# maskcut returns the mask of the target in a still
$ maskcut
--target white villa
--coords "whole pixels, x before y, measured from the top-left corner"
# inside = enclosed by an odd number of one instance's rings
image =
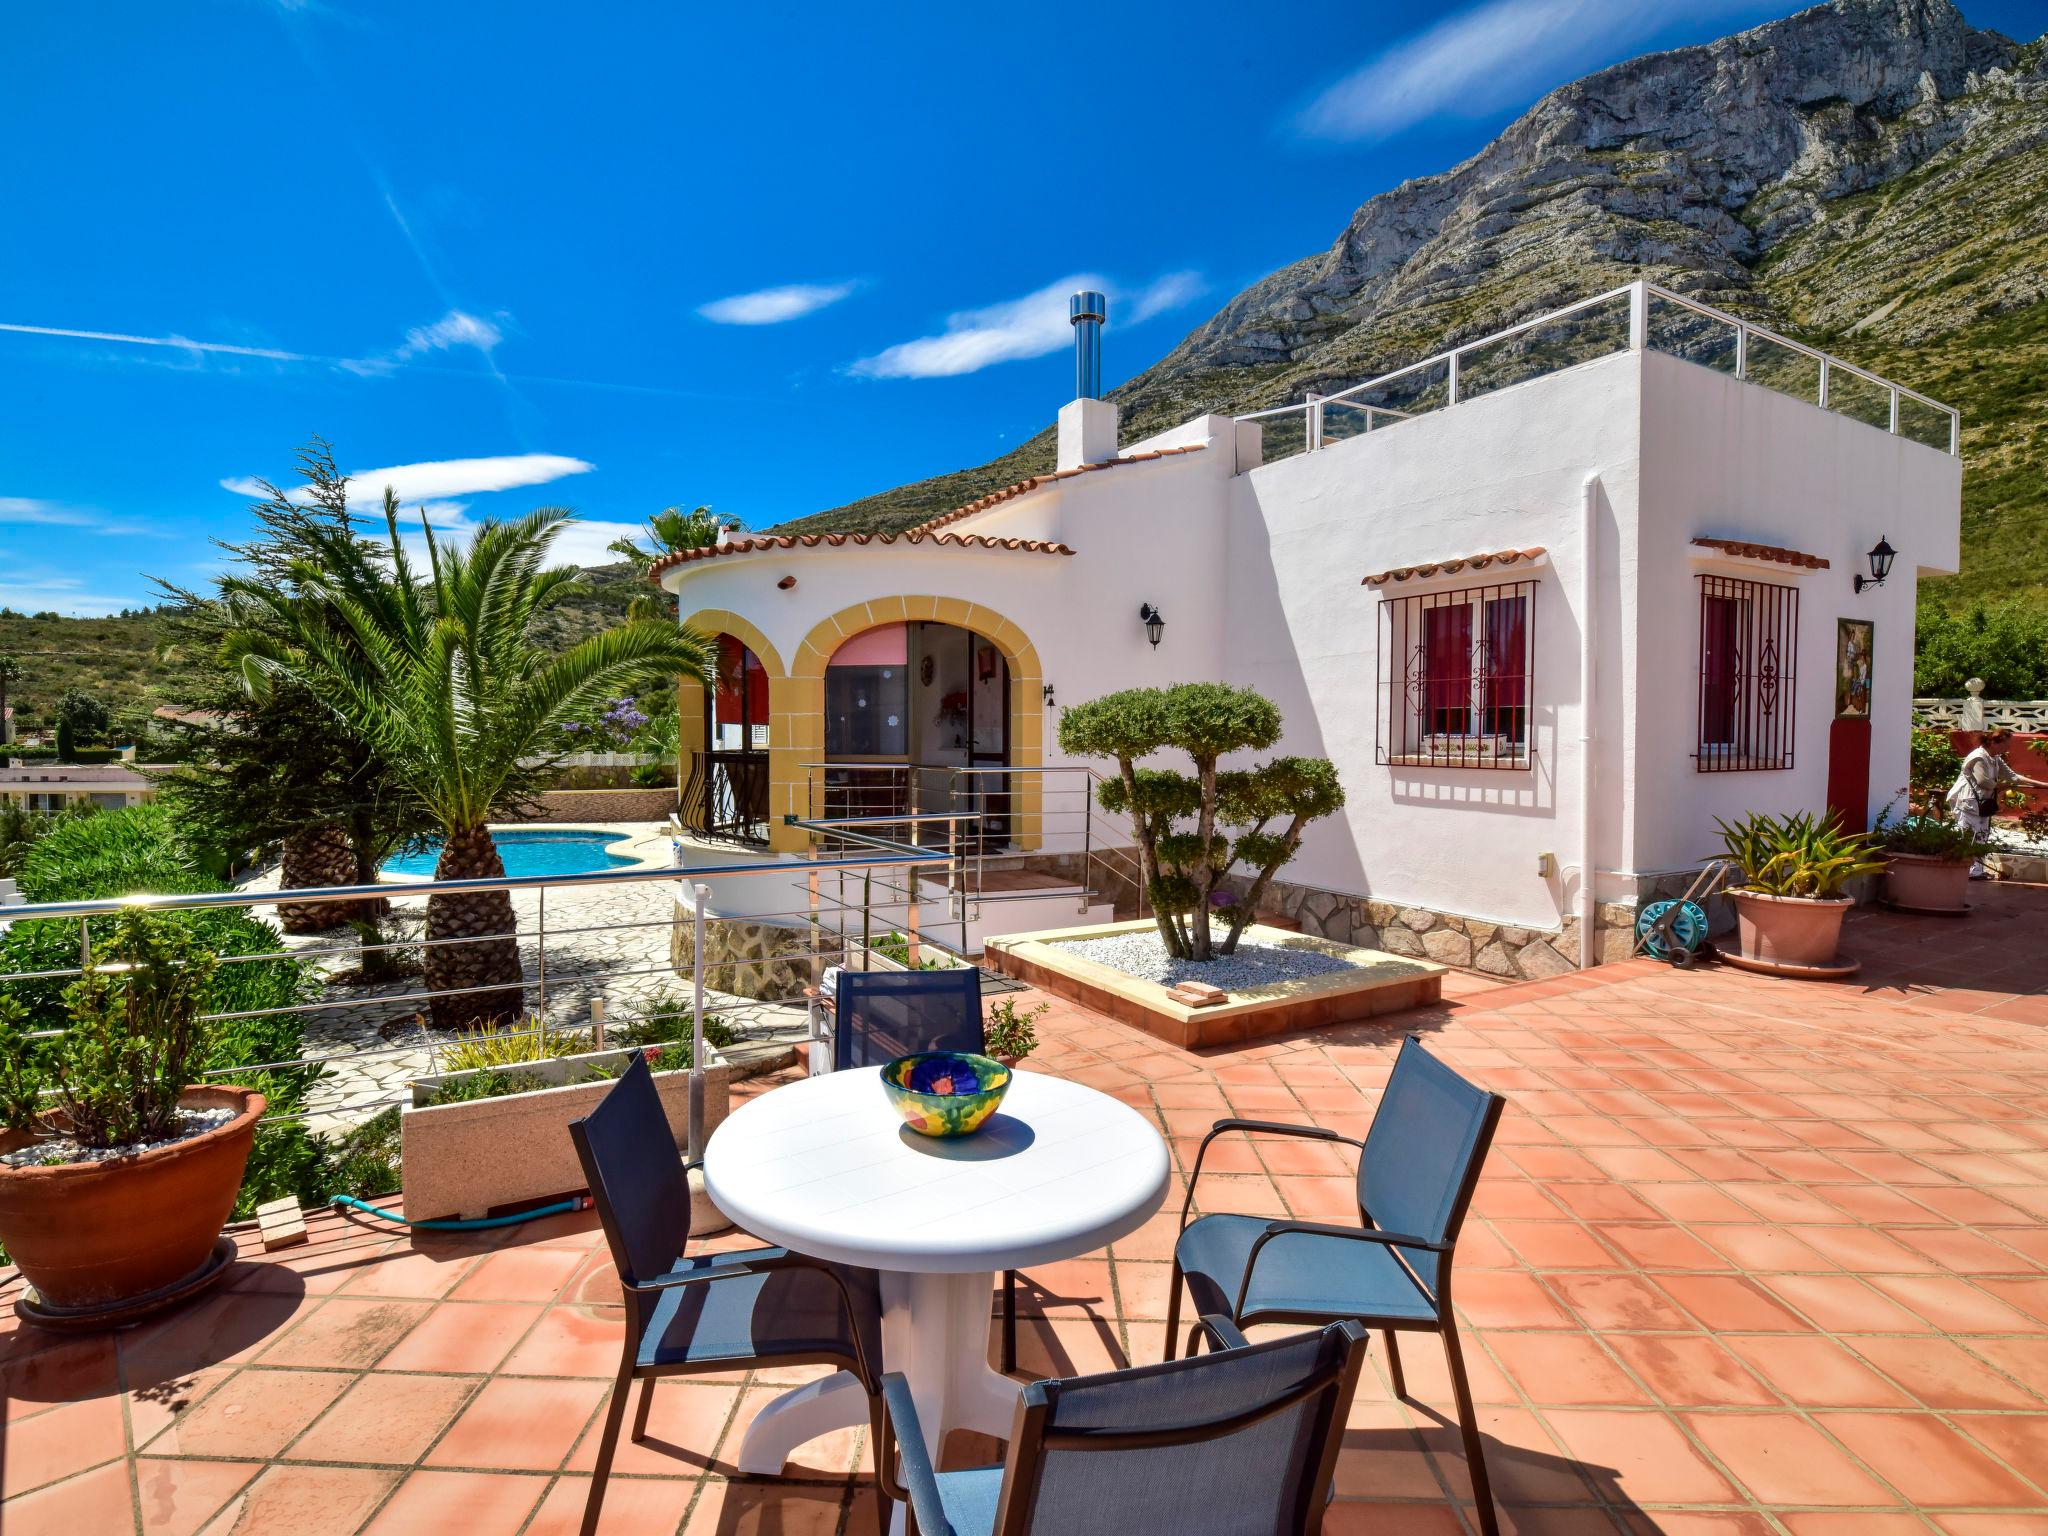
[[[1636,283],[1348,390],[1247,418],[1207,415],[1127,446],[1091,375],[1099,303],[1077,295],[1081,396],[1059,412],[1058,468],[895,535],[744,536],[666,558],[655,570],[687,625],[721,639],[720,686],[685,689],[686,822],[793,854],[809,839],[785,817],[979,810],[984,892],[1113,891],[1103,847],[1128,837],[1087,806],[1088,767],[1057,752],[1059,708],[1118,688],[1204,679],[1252,686],[1282,707],[1286,751],[1331,757],[1349,798],[1342,814],[1314,827],[1273,900],[1308,930],[1506,974],[1541,975],[1625,952],[1636,903],[1686,880],[1718,842],[1714,818],[1832,806],[1865,827],[1906,781],[1917,577],[1958,568],[1961,475],[1955,412],[1915,392],[1651,285]],[[987,931],[1053,926],[1041,905]]]

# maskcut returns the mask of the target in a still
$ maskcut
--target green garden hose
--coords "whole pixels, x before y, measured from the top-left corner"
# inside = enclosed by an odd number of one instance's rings
[[[450,1231],[470,1231],[513,1225],[552,1215],[589,1209],[592,1203],[589,1196],[584,1195],[531,1210],[502,1216],[464,1220],[412,1220],[382,1209],[356,1197],[338,1194],[331,1196],[328,1203],[332,1208],[355,1210],[395,1223],[424,1229]]]

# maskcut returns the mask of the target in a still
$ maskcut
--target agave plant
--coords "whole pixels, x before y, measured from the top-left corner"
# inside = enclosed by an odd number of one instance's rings
[[[1808,811],[1780,817],[1757,812],[1732,825],[1717,818],[1726,856],[1740,868],[1746,888],[1766,895],[1820,899],[1838,898],[1849,881],[1884,869],[1875,840],[1867,833],[1850,833],[1841,826],[1838,812],[1819,817]]]
[[[536,617],[580,590],[574,568],[544,568],[548,552],[570,514],[543,508],[513,522],[484,522],[465,549],[443,549],[423,517],[427,569],[420,572],[402,546],[396,497],[385,491],[387,539],[333,540],[318,559],[295,568],[287,590],[248,581],[226,583],[222,592],[249,612],[253,622],[233,633],[225,650],[258,695],[280,678],[297,684],[378,749],[390,771],[441,827],[437,881],[501,878],[505,870],[488,828],[493,815],[518,804],[532,783],[523,759],[548,756],[559,745],[559,725],[651,673],[706,678],[712,649],[705,640],[670,623],[630,621],[552,654],[533,639]],[[522,1010],[515,916],[508,893],[442,892],[429,898],[424,969],[436,1025],[446,1028],[515,1015]]]

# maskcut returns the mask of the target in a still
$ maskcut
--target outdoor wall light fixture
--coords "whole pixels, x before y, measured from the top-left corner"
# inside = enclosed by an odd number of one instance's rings
[[[1163,635],[1164,623],[1163,617],[1155,607],[1148,602],[1141,604],[1140,618],[1151,646],[1156,650],[1160,643]]]
[[[1854,591],[1859,594],[1867,587],[1882,586],[1885,582],[1897,553],[1889,544],[1887,539],[1881,537],[1880,542],[1867,553],[1871,574],[1868,578],[1861,575],[1854,577]]]

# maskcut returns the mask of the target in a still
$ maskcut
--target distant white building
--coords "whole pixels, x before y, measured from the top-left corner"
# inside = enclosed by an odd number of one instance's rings
[[[16,802],[33,811],[58,812],[82,803],[96,809],[117,809],[144,803],[155,798],[158,786],[156,775],[170,771],[174,765],[140,764],[118,762],[101,764],[40,763],[0,767],[0,800]]]
[[[1688,875],[1717,844],[1715,817],[1830,807],[1866,827],[1907,778],[1916,581],[1958,568],[1961,472],[1954,412],[1910,390],[1646,284],[1636,284],[1331,396],[1245,418],[1206,416],[1119,448],[1116,407],[1090,388],[1060,412],[1058,468],[896,535],[749,536],[667,558],[655,572],[689,626],[720,639],[719,686],[684,691],[688,821],[795,853],[809,838],[784,817],[978,809],[984,846],[1029,894],[1028,872],[1101,889],[1116,870],[1101,848],[1128,836],[1086,805],[1087,767],[1056,750],[1058,709],[1118,688],[1206,679],[1255,686],[1285,712],[1284,751],[1331,757],[1349,797],[1342,815],[1315,827],[1275,899],[1308,929],[1509,974],[1543,974],[1621,951],[1636,902]],[[1002,926],[1054,926],[1042,907]]]

